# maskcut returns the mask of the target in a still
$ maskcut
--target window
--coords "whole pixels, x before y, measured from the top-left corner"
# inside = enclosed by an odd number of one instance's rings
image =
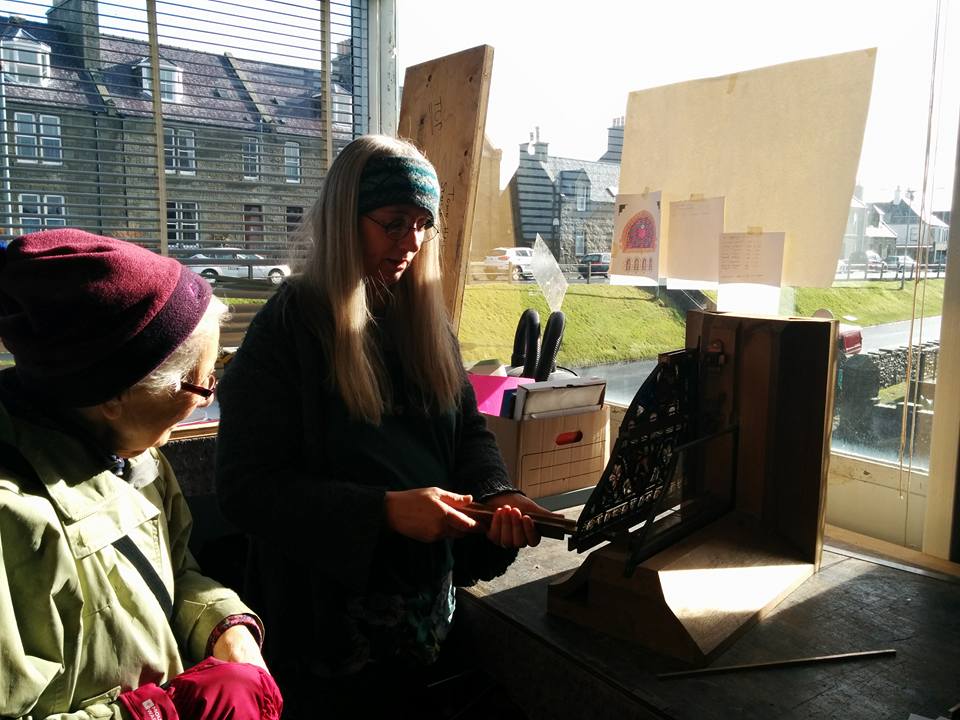
[[[11,42],[4,43],[0,56],[3,65],[5,79],[12,82],[28,85],[44,85],[50,78],[50,47],[31,38],[23,31],[19,31],[18,38]]]
[[[585,233],[583,228],[575,228],[575,256],[581,256],[585,251]]]
[[[165,172],[170,173],[177,173],[185,175],[193,175],[196,171],[195,131],[179,128],[164,128],[164,144]]]
[[[332,119],[334,123],[348,126],[353,124],[353,105],[352,96],[337,85],[332,93]]]
[[[66,225],[65,199],[63,195],[45,195],[29,193],[31,194],[18,194],[20,225],[24,232],[28,232],[45,227],[62,227]]]
[[[258,137],[244,137],[242,145],[242,156],[243,180],[258,180],[260,173],[260,142]]]
[[[283,154],[284,176],[287,183],[301,183],[301,156],[299,143],[293,142],[285,142],[283,150]]]
[[[303,219],[304,208],[301,206],[286,206],[286,232],[288,236],[294,234],[298,229]]]
[[[750,225],[729,220],[737,197],[788,197],[796,204],[802,192],[757,186],[746,169],[746,153],[731,155],[721,135],[691,137],[690,127],[715,127],[719,118],[703,117],[704,103],[687,106],[678,99],[708,78],[824,57],[823,40],[834,37],[836,52],[878,46],[868,80],[847,78],[869,100],[864,129],[851,136],[825,129],[824,155],[832,141],[836,159],[820,157],[833,169],[846,162],[844,193],[830,193],[837,220],[831,232],[836,253],[827,263],[832,287],[777,287],[773,312],[806,317],[824,307],[844,324],[862,328],[862,349],[838,360],[840,383],[836,388],[826,515],[830,524],[926,551],[949,546],[957,484],[957,392],[960,370],[948,328],[957,328],[957,306],[942,300],[959,287],[960,277],[947,276],[940,262],[947,244],[934,234],[958,218],[950,203],[955,182],[958,97],[945,89],[958,87],[957,18],[913,5],[908,28],[893,5],[851,22],[813,22],[798,6],[788,11],[796,28],[776,46],[733,52],[746,46],[734,42],[714,56],[699,55],[684,72],[644,78],[649,89],[690,81],[675,94],[635,90],[623,81],[602,90],[592,84],[591,104],[630,109],[625,123],[598,124],[590,134],[595,143],[607,135],[607,153],[587,143],[581,126],[556,109],[548,132],[534,130],[544,117],[544,107],[525,108],[490,98],[486,126],[510,128],[491,140],[490,158],[502,151],[502,164],[494,169],[510,193],[485,199],[479,191],[470,258],[482,258],[488,248],[504,244],[529,244],[539,233],[569,277],[568,259],[581,249],[577,224],[583,225],[591,254],[610,250],[618,194],[654,192],[669,178],[680,181],[676,194],[659,211],[666,220],[675,200],[725,194],[703,182],[714,175],[735,180],[727,189],[724,230],[742,232]],[[684,346],[683,320],[656,319],[672,336],[654,341],[652,326],[626,328],[630,314],[615,307],[602,280],[586,290],[597,310],[581,311],[566,297],[567,323],[588,322],[579,312],[619,314],[607,340],[579,347],[567,336],[557,362],[580,373],[608,377],[607,401],[627,404],[654,365],[658,353]],[[459,331],[465,361],[511,356],[510,335],[481,323],[495,275],[473,272],[465,291]],[[745,7],[714,15],[711,31],[745,40],[764,23]],[[576,43],[586,17],[600,22],[618,4],[601,0],[572,21],[550,25],[551,43]],[[527,79],[520,65],[508,68],[501,62],[523,42],[493,35],[485,40],[498,47],[499,79],[520,93]],[[397,21],[401,40],[432,18],[440,2],[407,2]],[[562,98],[575,62],[565,71],[538,75],[538,90],[546,97]],[[627,58],[629,23],[605,24],[609,52]],[[398,72],[432,58],[428,48],[400,44]],[[912,278],[882,265],[885,255],[911,255],[921,268]],[[704,305],[717,301],[714,289],[678,285]],[[826,194],[821,192],[795,217],[825,214]],[[528,290],[520,285],[509,302],[514,319],[526,308]],[[776,170],[786,185],[805,178],[798,164]],[[729,136],[759,154],[759,138],[731,130]],[[536,14],[516,6],[514,24],[534,26]],[[771,126],[771,135],[786,150],[796,146],[795,139]],[[816,260],[806,248],[787,260],[795,268]],[[670,168],[674,142],[683,144],[684,167]],[[685,119],[682,134],[671,120],[645,126],[638,123],[656,117]],[[623,390],[616,389],[628,364],[638,373]],[[681,8],[663,6],[663,19],[682,21]],[[639,298],[661,286],[653,273],[651,289],[630,290]],[[562,219],[562,232],[551,234],[552,218]],[[662,156],[655,162],[648,148],[660,145]],[[604,57],[605,68],[617,67],[611,56]],[[453,24],[436,29],[458,35]],[[666,252],[667,272],[676,254]],[[649,349],[633,344],[635,340],[650,341]],[[498,203],[510,209],[497,217]],[[905,212],[906,198],[917,212]],[[899,31],[887,35],[891,22]],[[586,70],[580,84],[590,84]]]
[[[183,102],[183,74],[180,68],[170,63],[161,61],[159,73],[160,79],[160,98],[166,102]],[[138,65],[143,92],[148,95],[152,95],[152,73],[149,59],[144,59]]]
[[[243,223],[244,227],[243,232],[244,241],[247,248],[262,244],[264,228],[263,219],[263,206],[259,204],[245,204],[243,207]]]
[[[590,187],[587,182],[581,182],[577,184],[576,191],[576,210],[580,212],[586,211],[589,197]]]
[[[33,113],[15,112],[14,117],[15,152],[18,162],[28,163],[61,164],[62,156],[60,117],[52,115],[37,115]]]
[[[199,239],[198,206],[197,202],[168,201],[166,205],[167,221],[167,239],[170,244],[176,247],[197,247]]]

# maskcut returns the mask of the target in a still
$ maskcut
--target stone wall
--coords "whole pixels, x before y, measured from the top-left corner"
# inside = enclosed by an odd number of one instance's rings
[[[897,385],[907,380],[908,349],[905,345],[841,358],[838,367],[838,377],[835,400],[835,420],[833,433],[835,440],[879,452],[883,455],[896,454],[901,435],[904,399],[892,404],[880,403],[879,398],[881,389]],[[913,423],[916,418],[916,434],[912,441],[915,456],[925,456],[929,451],[930,433],[932,425],[932,394],[929,401],[924,395],[924,388],[936,380],[939,349],[939,343],[929,342],[921,345],[914,354],[911,376],[920,382],[910,388],[907,438],[913,435]],[[919,385],[921,392],[914,392]]]

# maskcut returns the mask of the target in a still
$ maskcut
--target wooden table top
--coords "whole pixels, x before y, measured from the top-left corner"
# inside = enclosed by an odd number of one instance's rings
[[[636,646],[546,614],[548,581],[580,564],[584,556],[567,551],[565,542],[546,539],[536,548],[525,549],[507,574],[461,593],[460,620],[486,669],[505,685],[531,718],[665,718],[708,720],[737,717],[747,720],[839,718],[846,720],[889,718],[907,720],[911,713],[937,719],[960,701],[960,583],[878,564],[825,550],[820,571],[787,597],[771,614],[751,628],[712,664],[716,666],[752,663],[890,648],[896,649],[895,657],[664,680],[655,674],[681,668]],[[579,508],[566,511],[575,518]]]

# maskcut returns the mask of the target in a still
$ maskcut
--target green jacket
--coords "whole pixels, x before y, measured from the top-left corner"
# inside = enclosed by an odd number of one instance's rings
[[[45,488],[0,467],[0,717],[77,719],[121,717],[117,694],[142,684],[164,682],[204,656],[211,631],[228,615],[252,612],[233,593],[201,574],[187,546],[192,519],[168,461],[153,448],[132,460],[127,480],[98,467],[89,450],[72,435],[14,417],[0,404],[0,440],[17,447],[38,474]],[[159,603],[134,565],[111,544],[127,534],[155,567],[174,601],[174,617],[168,622]]]

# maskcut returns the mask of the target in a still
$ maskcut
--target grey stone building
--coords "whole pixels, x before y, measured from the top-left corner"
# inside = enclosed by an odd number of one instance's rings
[[[886,223],[896,232],[896,244],[889,254],[904,255],[912,257],[920,262],[945,263],[949,236],[949,221],[945,222],[937,213],[921,210],[919,199],[914,199],[914,192],[909,190],[902,195],[899,186],[895,192],[892,202],[875,203],[876,207],[883,211]],[[921,251],[918,258],[918,245]]]
[[[559,157],[548,155],[548,143],[540,141],[538,130],[529,142],[521,145],[518,169],[511,180],[510,187],[515,215],[517,244],[532,246],[538,232],[561,264],[572,264],[585,253],[609,251],[613,233],[615,201],[619,182],[620,160],[623,142],[623,118],[617,118],[608,130],[608,149],[599,160],[593,161]]]
[[[289,239],[312,202],[330,157],[349,140],[365,131],[364,116],[354,110],[365,105],[365,59],[352,54],[361,43],[340,42],[329,89],[330,113],[327,118],[321,70],[242,59],[230,55],[159,45],[160,115],[155,112],[150,45],[145,41],[101,33],[97,0],[64,0],[48,10],[46,23],[12,17],[0,18],[0,51],[3,61],[0,103],[3,125],[3,236],[7,238],[44,227],[69,225],[126,238],[158,250],[164,239],[173,253],[205,246],[236,245],[281,258],[289,254]]]
[[[884,211],[875,204],[862,201],[862,189],[858,186],[851,201],[847,225],[844,235],[840,258],[858,264],[865,262],[867,250],[876,252],[882,257],[893,253],[898,235],[884,220]]]

